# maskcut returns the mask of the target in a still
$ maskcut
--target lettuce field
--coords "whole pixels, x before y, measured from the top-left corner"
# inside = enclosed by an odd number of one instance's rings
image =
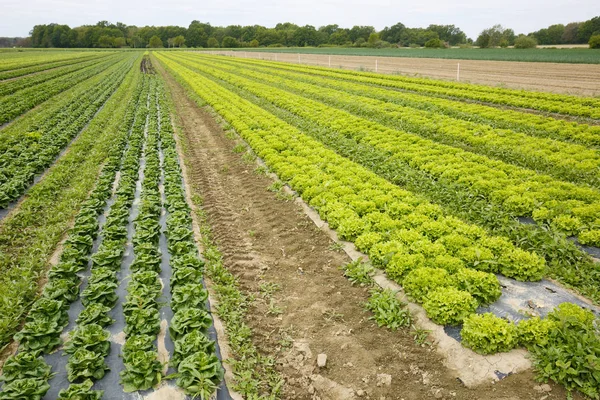
[[[600,398],[600,99],[214,55],[186,51],[0,52],[0,399],[246,399],[455,398]],[[477,378],[462,370],[442,343],[451,342],[475,369],[490,369]],[[503,357],[515,364],[494,364]]]

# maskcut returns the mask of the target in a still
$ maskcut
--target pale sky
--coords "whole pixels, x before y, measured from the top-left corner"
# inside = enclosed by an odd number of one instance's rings
[[[425,27],[431,24],[453,24],[459,27],[470,37],[475,40],[480,31],[495,24],[514,29],[516,33],[526,33],[537,30],[552,24],[587,20],[600,14],[600,0],[457,0],[453,1],[429,0],[421,2],[401,0],[373,0],[369,1],[347,0],[231,0],[227,1],[157,0],[0,0],[0,36],[27,36],[34,25],[54,22],[72,27],[95,23],[102,20],[140,26],[149,25],[177,25],[187,27],[193,19],[209,23],[214,26],[241,25],[261,25],[273,28],[277,22],[292,22],[302,26],[308,24],[317,27],[333,23],[349,28],[355,25],[370,25],[379,30],[399,22],[409,27]]]

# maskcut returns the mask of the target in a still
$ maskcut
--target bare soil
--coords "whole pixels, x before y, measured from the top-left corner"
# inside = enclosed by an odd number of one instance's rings
[[[589,96],[600,96],[600,64],[580,64],[528,62],[466,60],[392,57],[350,56],[314,54],[300,54],[300,62],[307,65],[328,66],[338,68],[422,77],[456,81],[458,67],[460,63],[460,81],[502,87]],[[298,63],[298,55],[285,53],[266,53],[222,51],[217,53],[235,56],[261,59]]]
[[[530,371],[509,376],[499,382],[486,384],[474,389],[465,388],[443,364],[442,359],[432,347],[416,345],[409,330],[392,331],[377,327],[362,306],[369,296],[366,289],[352,286],[337,268],[350,260],[344,253],[334,250],[331,239],[314,225],[296,202],[284,200],[266,189],[273,183],[270,178],[254,173],[255,164],[246,162],[233,149],[240,139],[231,140],[208,109],[198,107],[172,77],[167,75],[160,64],[156,69],[165,77],[173,95],[176,112],[181,118],[184,137],[190,152],[185,156],[189,162],[186,177],[188,183],[204,200],[204,207],[216,241],[224,256],[224,265],[238,278],[242,291],[256,298],[247,321],[254,333],[253,339],[260,352],[274,357],[285,382],[282,399],[351,399],[355,398],[380,399],[488,399],[507,400],[530,399],[562,399],[567,396],[562,388],[552,385],[549,392],[542,392]],[[327,365],[320,369],[316,364],[317,354],[327,354]]]

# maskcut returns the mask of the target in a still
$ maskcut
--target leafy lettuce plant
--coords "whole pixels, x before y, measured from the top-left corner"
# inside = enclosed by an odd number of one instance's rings
[[[90,324],[96,324],[100,326],[105,327],[110,325],[115,321],[109,315],[111,308],[100,303],[91,303],[81,311],[76,321],[79,326]]]
[[[177,269],[173,270],[170,281],[171,287],[171,292],[175,287],[189,283],[201,283],[203,275],[202,271],[195,268],[185,266]]]
[[[501,294],[500,284],[497,278],[494,274],[465,268],[460,268],[452,277],[455,287],[461,290],[468,292],[478,301],[480,305],[486,305],[492,303],[498,299]]]
[[[85,349],[100,354],[104,357],[108,355],[110,348],[110,343],[108,340],[110,336],[109,332],[103,329],[100,325],[94,324],[87,324],[79,327],[70,333],[70,339],[66,344],[63,351],[68,354],[73,354],[80,349]]]
[[[31,352],[22,351],[17,354],[9,357],[5,362],[3,366],[2,373],[0,377],[0,381],[9,382],[21,379],[32,378],[48,381],[52,375],[51,366],[46,363],[43,358]]]
[[[173,355],[169,363],[176,368],[183,359],[192,354],[199,352],[204,352],[212,355],[215,351],[215,342],[209,339],[204,333],[199,330],[195,330],[174,341],[174,350]]]
[[[215,392],[224,375],[224,372],[218,359],[215,354],[208,354],[204,352],[196,352],[184,359],[179,363],[178,372],[175,374],[177,378],[176,382],[178,386],[184,389],[186,393],[190,395],[194,398],[206,399],[210,399]]]
[[[99,380],[103,378],[105,374],[110,368],[105,363],[103,354],[95,352],[82,348],[75,351],[68,359],[67,367],[68,380],[71,382],[75,382],[82,379],[85,380],[90,379]]]
[[[464,319],[463,329],[461,331],[462,343],[476,352],[482,354],[493,354],[499,352],[506,352],[511,350],[517,346],[518,342],[518,336],[517,327],[512,322],[496,316],[490,312],[483,314],[473,314]]]
[[[441,287],[428,293],[424,302],[423,306],[429,318],[436,323],[442,325],[455,325],[461,323],[466,317],[475,312],[477,305],[477,301],[467,292],[451,287]]]
[[[22,379],[18,379],[4,385],[0,394],[0,400],[41,400],[50,388],[50,385],[44,380],[33,378],[26,378]]]
[[[173,317],[169,329],[171,337],[175,340],[180,338],[186,334],[196,330],[203,332],[206,332],[208,328],[212,323],[212,318],[206,310],[194,308],[184,308],[177,311]]]
[[[519,344],[530,349],[535,346],[545,347],[548,343],[550,331],[555,328],[555,322],[547,318],[543,319],[538,316],[519,321],[517,328]]]
[[[125,369],[120,373],[121,383],[125,392],[127,393],[140,390],[147,390],[160,383],[162,376],[162,366],[158,359],[158,354],[154,351],[148,351],[138,350],[136,351],[128,352],[124,360]]]
[[[171,307],[174,311],[187,307],[192,308],[203,308],[208,298],[208,292],[203,287],[201,283],[188,283],[183,285],[179,285],[174,288],[172,292]]]
[[[447,271],[443,269],[424,267],[410,271],[402,283],[403,287],[407,294],[414,298],[417,302],[422,303],[429,292],[435,289],[439,288],[452,286],[454,283],[451,279]]]
[[[58,396],[58,400],[101,400],[104,393],[104,390],[91,390],[93,386],[92,380],[88,379],[83,382],[78,384],[71,384],[68,389],[64,389],[60,391]]]
[[[156,335],[160,330],[160,318],[158,309],[152,306],[148,308],[142,308],[136,307],[124,309],[126,326],[124,332],[128,335],[133,334],[140,335],[144,334],[151,335]]]

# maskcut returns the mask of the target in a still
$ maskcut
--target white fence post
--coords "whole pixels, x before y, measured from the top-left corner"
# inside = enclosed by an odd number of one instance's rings
[[[298,62],[300,65],[301,60],[300,62],[300,55],[298,52]]]
[[[331,55],[329,55],[329,68],[331,68]]]
[[[378,61],[376,58],[375,62],[376,60],[375,71],[376,72],[378,72]]]
[[[457,81],[461,80],[460,79],[460,63],[457,63]]]

